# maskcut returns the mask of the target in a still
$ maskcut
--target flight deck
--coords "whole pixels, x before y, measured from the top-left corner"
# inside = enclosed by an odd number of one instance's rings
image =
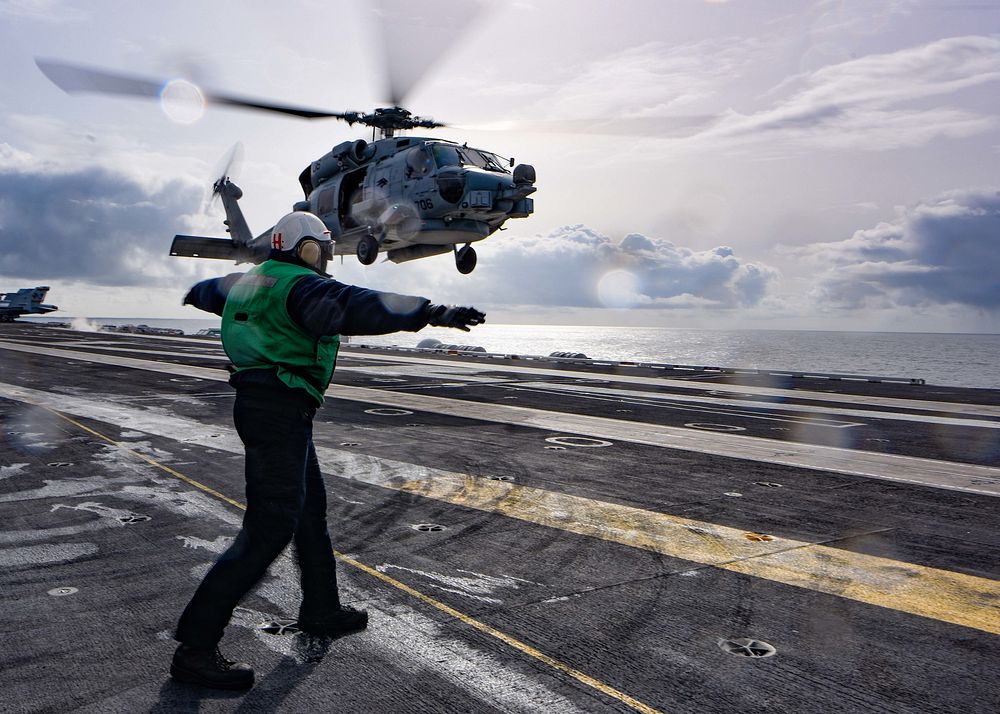
[[[0,712],[348,711],[355,712],[994,712],[1000,708],[1000,391],[877,380],[504,355],[343,346],[333,383],[314,426],[344,602],[370,611],[369,630],[333,641],[297,632],[298,572],[287,552],[239,607],[221,645],[228,657],[253,663],[258,683],[248,693],[226,693],[173,682],[168,675],[175,621],[209,565],[237,533],[244,506],[243,450],[232,424],[228,361],[217,339],[72,331],[31,323],[0,324],[0,666],[4,684]]]

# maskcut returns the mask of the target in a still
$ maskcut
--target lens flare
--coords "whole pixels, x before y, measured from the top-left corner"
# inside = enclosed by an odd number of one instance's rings
[[[625,308],[634,307],[641,303],[643,299],[638,278],[629,271],[618,269],[604,274],[598,282],[597,289],[598,298],[605,307],[614,308]]]
[[[205,109],[205,98],[201,91],[195,84],[183,79],[176,79],[166,82],[160,94],[160,103],[162,109],[169,119],[179,124],[191,124],[197,121],[203,116]]]

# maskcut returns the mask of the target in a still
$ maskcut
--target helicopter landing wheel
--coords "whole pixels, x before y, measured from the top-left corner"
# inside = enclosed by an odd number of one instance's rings
[[[475,250],[468,244],[462,248],[457,250],[455,254],[456,266],[458,270],[461,274],[469,274],[475,269],[477,262],[477,255]]]
[[[370,235],[365,235],[358,241],[356,252],[359,262],[364,265],[370,265],[376,261],[379,249],[379,245],[376,239]]]

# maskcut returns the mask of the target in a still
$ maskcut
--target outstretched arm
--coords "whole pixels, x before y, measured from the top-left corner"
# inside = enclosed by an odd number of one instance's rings
[[[183,299],[182,305],[192,305],[196,308],[222,316],[224,307],[229,291],[243,273],[233,273],[223,277],[205,280],[193,285]]]
[[[341,283],[335,280],[308,276],[296,283],[289,294],[287,305],[289,316],[313,335],[373,335],[404,331],[416,332],[429,324],[468,330],[468,326],[479,324],[485,320],[485,315],[471,308],[454,308],[432,304],[426,298],[383,292]]]

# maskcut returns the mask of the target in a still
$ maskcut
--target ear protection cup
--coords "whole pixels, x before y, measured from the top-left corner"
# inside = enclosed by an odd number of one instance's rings
[[[297,250],[298,257],[306,263],[313,266],[319,266],[322,255],[322,249],[318,242],[314,240],[306,240],[301,242]]]

